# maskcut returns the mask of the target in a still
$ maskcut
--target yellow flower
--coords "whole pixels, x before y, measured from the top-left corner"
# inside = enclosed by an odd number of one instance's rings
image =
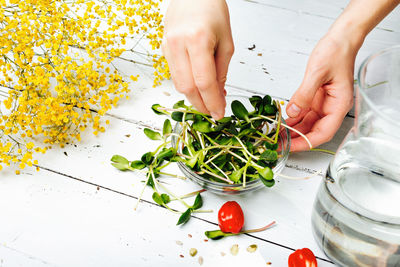
[[[44,153],[48,147],[41,147],[37,140],[41,140],[50,147],[53,143],[62,146],[74,139],[81,140],[80,132],[91,127],[95,135],[105,131],[103,124],[108,125],[109,121],[103,121],[101,116],[117,105],[122,98],[128,99],[129,87],[128,79],[114,67],[113,61],[132,51],[130,45],[132,40],[144,39],[153,50],[159,50],[163,34],[162,17],[159,11],[159,0],[103,0],[99,2],[87,0],[67,1],[57,0],[46,0],[8,1],[0,0],[0,84],[11,90],[3,92],[9,96],[0,100],[8,111],[0,116],[0,169],[15,162],[22,169],[32,165],[32,153]],[[142,55],[146,60],[145,64],[154,66],[154,85],[160,84],[161,80],[169,78],[169,70],[164,58],[149,52]],[[131,75],[130,82],[137,82],[139,76]]]

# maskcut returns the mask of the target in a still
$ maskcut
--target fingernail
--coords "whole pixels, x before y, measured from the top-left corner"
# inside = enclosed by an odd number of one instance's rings
[[[212,115],[213,119],[217,120],[222,119],[223,116],[219,113],[217,112],[211,112],[211,117]]]
[[[224,94],[225,97],[227,94],[227,92],[224,88],[224,92],[223,90]]]
[[[300,114],[301,110],[302,109],[297,106],[297,105],[293,103],[294,104],[290,105],[287,111],[287,112],[290,118],[291,117],[296,117]]]

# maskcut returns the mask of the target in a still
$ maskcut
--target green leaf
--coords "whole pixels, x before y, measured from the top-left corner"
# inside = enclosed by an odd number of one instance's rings
[[[172,127],[171,123],[169,119],[167,119],[164,121],[163,128],[163,134],[164,136],[168,134],[172,133]]]
[[[127,166],[128,166],[130,165],[126,165],[121,163],[112,163],[110,164],[116,168],[121,171],[125,171],[129,170]]]
[[[227,130],[228,132],[234,135],[237,135],[238,133],[237,129],[236,129],[235,125],[231,124]]]
[[[156,203],[162,206],[165,204],[163,200],[163,199],[159,193],[155,192],[154,192],[152,196],[152,198],[154,201]]]
[[[182,149],[182,153],[185,155],[190,156],[189,148],[186,146]]]
[[[201,193],[198,193],[195,199],[193,206],[192,205],[193,210],[196,210],[202,207],[203,203],[202,198],[200,194]]]
[[[264,106],[269,105],[273,104],[272,103],[272,99],[271,96],[267,95],[266,94],[263,98],[263,102]]]
[[[176,150],[174,148],[170,147],[171,148],[163,148],[157,155],[157,159],[160,160],[165,160],[169,161],[172,157],[176,155]]]
[[[116,163],[127,164],[128,166],[129,162],[125,157],[118,155],[113,155],[111,159],[111,161]]]
[[[172,119],[179,122],[182,122],[183,114],[183,112],[180,112],[176,111],[172,113],[171,116]]]
[[[221,124],[227,123],[232,121],[232,117],[225,117],[221,119],[216,122],[221,123],[223,123]]]
[[[278,155],[277,151],[271,150],[269,149],[265,151],[260,155],[260,159],[262,159],[268,161],[273,161],[277,160],[278,156]]]
[[[150,175],[148,179],[148,180],[146,184],[147,185],[153,188],[154,190],[155,186],[155,185],[152,177]],[[147,174],[149,175],[151,174]]]
[[[154,156],[152,152],[148,152],[144,154],[143,154],[141,158],[141,161],[148,166],[149,165],[151,164],[154,158]]]
[[[171,197],[167,194],[163,194],[165,193],[161,194],[161,197],[164,203],[167,204],[171,201],[170,198]]]
[[[139,169],[139,170],[144,168],[145,166],[146,168],[146,164],[144,163],[140,160],[135,160],[137,161],[132,161],[130,165],[131,168],[135,169]]]
[[[207,237],[213,240],[218,240],[223,238],[223,237],[236,235],[238,234],[232,233],[225,233],[220,230],[215,230],[213,231],[206,231],[205,234]]]
[[[193,157],[187,160],[185,164],[189,167],[193,169],[197,162],[199,158],[200,153],[203,153],[200,151],[196,153],[196,155],[195,153]]]
[[[191,121],[195,120],[195,114],[189,113],[185,115],[185,121],[186,121],[193,120]]]
[[[228,176],[230,179],[231,180],[236,183],[240,181],[242,177],[244,169],[245,168],[241,168],[241,169],[234,171],[229,175]]]
[[[253,107],[256,108],[259,106],[262,100],[263,99],[259,96],[255,96],[257,95],[250,97],[249,100]]]
[[[152,130],[148,128],[144,128],[144,132],[147,137],[152,140],[162,140],[162,138],[161,134]]]
[[[186,224],[184,223],[188,222],[191,217],[191,213],[192,211],[190,208],[186,210],[180,217],[177,223],[177,225]]]
[[[257,169],[258,172],[261,177],[266,180],[273,180],[274,175],[272,170],[270,169],[272,168],[266,167],[262,169],[260,168]]]
[[[184,100],[181,100],[177,102],[173,105],[174,110],[175,109],[182,108],[187,109],[188,107],[188,106],[184,104]]]
[[[159,109],[161,108],[165,108],[158,104],[153,104],[151,108],[152,108],[153,112],[157,114],[157,115],[161,115],[163,114],[168,115],[169,113],[164,110]]]
[[[207,121],[197,121],[193,123],[192,126],[194,129],[202,133],[208,133],[213,131],[212,127],[211,129],[211,124]]]
[[[261,181],[262,181],[264,185],[268,187],[272,187],[275,183],[275,180],[274,179],[270,180],[268,180],[264,179],[260,174],[259,177]]]
[[[264,106],[264,110],[263,114],[268,115],[272,115],[276,114],[277,108],[273,105],[266,105]]]
[[[181,157],[176,155],[176,156],[171,157],[169,160],[171,162],[183,162],[186,160]]]
[[[264,145],[267,149],[276,150],[278,149],[278,143],[276,143],[272,144],[266,141],[265,140]]]
[[[125,157],[118,155],[113,155],[111,159],[112,163],[110,164],[119,170],[124,171],[129,170],[129,162]]]
[[[238,100],[234,100],[231,104],[231,108],[233,113],[237,118],[248,121],[248,112],[244,105],[239,101]]]

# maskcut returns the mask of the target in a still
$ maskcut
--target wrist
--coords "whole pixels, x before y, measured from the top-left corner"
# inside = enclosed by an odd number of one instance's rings
[[[347,47],[356,53],[357,53],[363,43],[365,38],[369,32],[362,24],[355,23],[355,18],[348,18],[342,15],[331,27],[326,35],[330,38],[332,38],[339,42],[339,43],[346,44],[350,47]]]

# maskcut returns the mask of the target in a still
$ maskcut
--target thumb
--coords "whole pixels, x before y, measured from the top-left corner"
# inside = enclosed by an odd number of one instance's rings
[[[286,110],[287,115],[292,118],[296,118],[306,110],[308,110],[311,106],[315,95],[317,91],[323,84],[322,77],[316,75],[312,76],[306,74],[301,85],[294,94],[288,104]]]

